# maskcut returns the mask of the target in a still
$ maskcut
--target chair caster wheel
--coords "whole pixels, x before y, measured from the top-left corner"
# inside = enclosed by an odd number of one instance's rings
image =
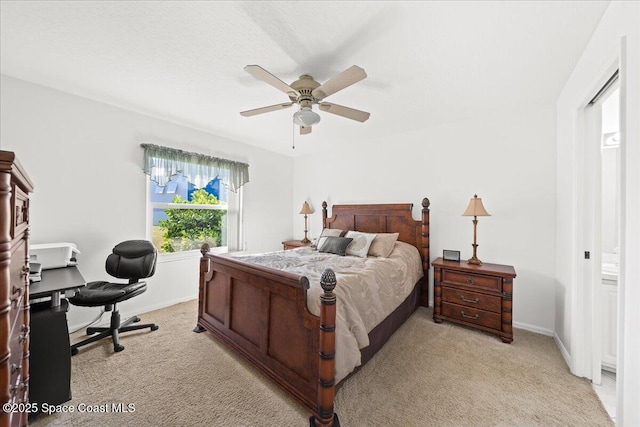
[[[159,329],[159,327],[160,326],[154,325],[150,327],[151,331],[154,331]]]
[[[120,345],[116,346],[114,346],[114,351],[116,352],[120,352],[124,350],[125,348],[124,346]]]
[[[79,350],[76,348],[72,348],[71,351],[71,355],[74,356],[78,354]]]

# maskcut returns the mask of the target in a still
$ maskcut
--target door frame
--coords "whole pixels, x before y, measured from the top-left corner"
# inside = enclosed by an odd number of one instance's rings
[[[586,290],[591,289],[591,299],[582,308],[591,307],[590,323],[591,331],[590,335],[592,383],[601,385],[601,377],[604,335],[605,314],[603,305],[604,295],[601,266],[602,262],[602,211],[603,205],[602,182],[602,115],[604,102],[613,91],[619,90],[620,84],[618,79],[611,82],[607,82],[607,87],[598,94],[598,99],[584,108],[584,170],[584,185],[579,193],[582,203],[584,215],[584,232],[581,236],[583,247],[591,253],[588,261],[585,254],[583,265],[583,276],[582,281]],[[618,183],[621,178],[621,172],[619,167],[616,172]],[[623,197],[618,187],[617,201]],[[620,224],[620,212],[618,208],[618,224]],[[585,300],[590,292],[585,292]]]
[[[599,141],[595,141],[597,136],[593,129],[596,125],[601,128],[601,108],[588,106],[589,101],[605,84],[615,71],[619,69],[621,150],[621,169],[619,172],[621,181],[620,236],[625,234],[625,224],[623,220],[625,201],[625,164],[626,156],[624,132],[622,130],[626,128],[625,101],[625,73],[621,62],[623,46],[619,44],[598,77],[593,83],[591,88],[585,92],[584,102],[576,108],[576,134],[575,157],[576,161],[575,180],[576,185],[575,236],[574,280],[572,284],[570,370],[574,375],[590,379],[598,385],[601,381],[602,306],[599,294],[601,286],[597,286],[596,278],[601,277],[601,179]],[[618,314],[623,313],[624,302],[623,287],[619,286],[617,300]],[[620,259],[623,266],[625,246],[621,240],[620,245]],[[620,349],[623,337],[619,326],[617,330],[618,349]],[[623,362],[618,351],[617,362],[619,373]],[[584,250],[591,253],[591,259],[585,259]],[[621,403],[622,397],[618,387],[617,401]],[[624,281],[624,275],[619,275],[619,281]]]

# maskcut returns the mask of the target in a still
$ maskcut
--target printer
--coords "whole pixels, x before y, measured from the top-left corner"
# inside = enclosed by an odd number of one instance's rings
[[[77,265],[76,255],[81,253],[80,252],[74,243],[62,242],[64,243],[34,244],[30,246],[30,263],[40,264],[40,269],[35,271],[59,268]],[[37,268],[37,265],[33,266]]]
[[[42,279],[41,272],[42,274],[42,266],[40,263],[36,262],[30,262],[29,277],[30,282],[40,282]]]

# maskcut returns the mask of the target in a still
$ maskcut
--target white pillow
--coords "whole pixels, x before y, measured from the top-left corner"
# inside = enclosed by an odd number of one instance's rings
[[[325,242],[327,237],[331,236],[336,237],[340,237],[341,235],[344,231],[339,229],[324,229],[321,234],[318,238],[316,242],[315,247],[317,249],[321,248]]]
[[[378,233],[370,246],[368,254],[372,256],[388,258],[391,253],[394,249],[395,243],[400,233]]]
[[[365,233],[354,231],[348,231],[345,237],[351,238],[354,240],[348,246],[346,251],[346,255],[349,255],[361,257],[367,257],[368,252],[371,245],[376,236],[376,233]]]

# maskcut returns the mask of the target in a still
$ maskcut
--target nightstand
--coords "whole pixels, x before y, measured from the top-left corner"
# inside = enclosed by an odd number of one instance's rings
[[[311,245],[311,242],[304,243],[300,240],[292,240],[288,241],[284,241],[282,242],[284,250],[294,249],[297,248],[302,247],[306,247]]]
[[[439,258],[432,262],[434,269],[434,310],[433,314],[434,322],[439,323],[446,320],[496,334],[506,343],[511,343],[513,339],[512,324],[512,304],[513,280],[516,276],[514,268],[508,265],[492,264],[473,265],[466,262],[448,261]]]

